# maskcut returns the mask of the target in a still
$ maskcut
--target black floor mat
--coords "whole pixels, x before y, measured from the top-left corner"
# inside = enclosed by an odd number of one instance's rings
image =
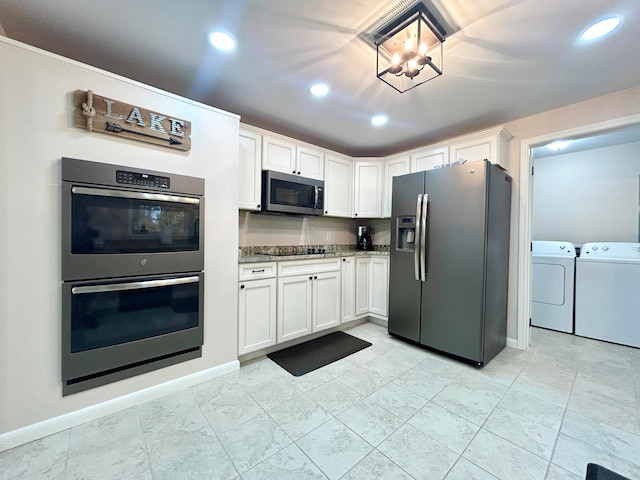
[[[267,357],[295,376],[300,376],[322,367],[359,351],[372,345],[371,343],[352,336],[343,332],[339,331],[272,353],[268,354]]]

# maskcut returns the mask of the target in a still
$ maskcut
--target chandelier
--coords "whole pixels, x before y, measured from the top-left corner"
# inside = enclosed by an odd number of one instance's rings
[[[375,42],[377,54],[377,77],[401,93],[416,87],[438,76],[443,74],[443,44],[446,33],[444,29],[423,3],[419,3],[408,11],[381,28],[377,33]]]

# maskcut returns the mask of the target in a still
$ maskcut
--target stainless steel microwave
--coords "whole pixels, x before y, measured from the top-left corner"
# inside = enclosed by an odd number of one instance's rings
[[[262,205],[261,209],[263,212],[315,216],[324,214],[324,181],[267,170],[263,170],[262,175]]]

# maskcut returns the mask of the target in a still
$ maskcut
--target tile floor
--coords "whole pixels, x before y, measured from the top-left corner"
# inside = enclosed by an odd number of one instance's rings
[[[507,348],[483,369],[476,369],[390,338],[383,327],[369,323],[349,329],[349,333],[373,342],[372,347],[297,379],[264,357],[252,362],[234,373],[5,452],[0,454],[0,479],[168,479],[318,479],[575,480],[584,479],[587,462],[597,462],[632,479],[640,480],[640,351],[535,328],[531,348],[525,352]]]

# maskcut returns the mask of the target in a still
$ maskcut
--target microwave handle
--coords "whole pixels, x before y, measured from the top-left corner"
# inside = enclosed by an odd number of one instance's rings
[[[315,186],[314,191],[314,207],[315,209],[319,208],[319,187],[317,186]]]
[[[134,282],[100,285],[92,285],[72,287],[71,292],[74,294],[80,294],[101,293],[152,288],[178,285],[199,282],[200,280],[199,276],[191,276],[187,277]]]
[[[97,188],[73,186],[71,190],[73,194],[89,195],[96,196],[122,198],[133,199],[162,201],[178,203],[199,204],[200,202],[199,198],[185,197],[156,193],[151,193]]]

